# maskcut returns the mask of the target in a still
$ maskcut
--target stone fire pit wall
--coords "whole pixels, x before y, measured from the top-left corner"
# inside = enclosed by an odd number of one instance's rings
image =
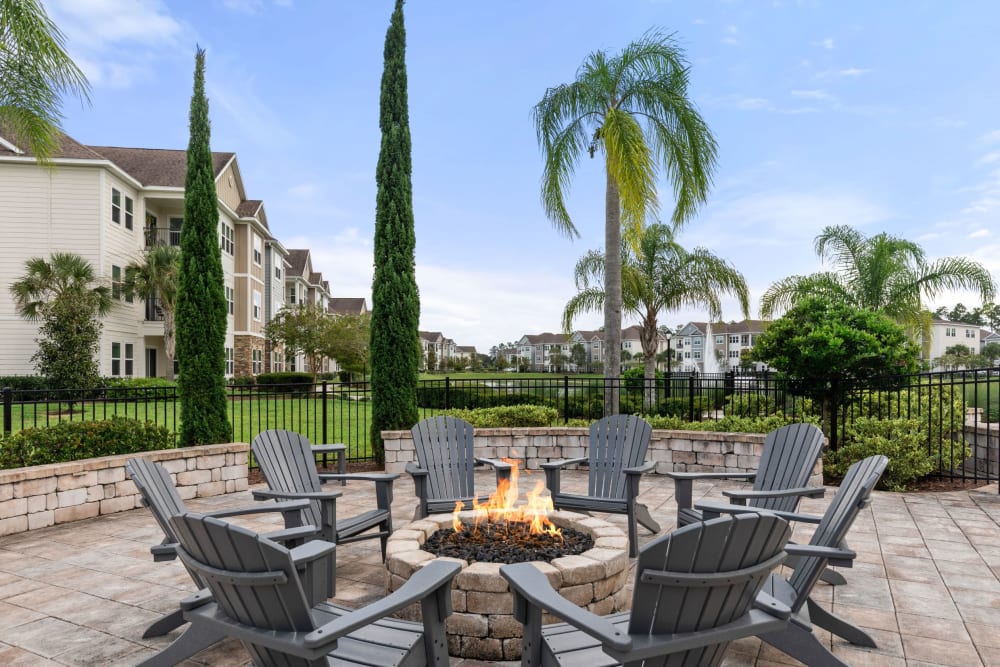
[[[461,563],[464,569],[454,579],[452,593],[453,614],[446,621],[450,655],[483,660],[516,660],[520,658],[522,627],[513,617],[513,598],[506,581],[499,573],[500,563],[468,563],[464,560],[448,559]],[[581,607],[602,615],[626,609],[630,606],[630,589],[625,588],[628,576],[627,538],[619,528],[600,519],[563,511],[549,513],[550,519],[559,527],[571,527],[589,534],[594,540],[594,547],[582,554],[556,558],[551,563],[535,562],[536,566],[545,573],[553,587],[563,596]],[[434,515],[407,525],[390,536],[387,551],[387,593],[397,590],[413,573],[436,557],[420,548],[427,538],[441,528],[452,528],[452,515]],[[419,605],[414,605],[403,612],[403,617],[419,620]],[[471,523],[471,512],[462,512],[461,517]],[[556,618],[546,618],[544,622],[555,622]]]
[[[653,430],[647,458],[657,462],[656,472],[755,472],[758,468],[766,434]],[[580,427],[568,428],[545,427],[541,428],[510,428],[476,429],[474,436],[477,456],[494,458],[508,456],[512,450],[516,450],[528,469],[538,469],[540,463],[554,460],[587,456],[589,429]],[[416,459],[411,433],[407,431],[382,431],[385,446],[386,472],[403,472],[407,463]],[[822,486],[822,462],[818,461],[810,479],[810,485]]]

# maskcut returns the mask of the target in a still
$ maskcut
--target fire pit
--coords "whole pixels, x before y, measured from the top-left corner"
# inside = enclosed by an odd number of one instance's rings
[[[518,470],[514,465],[509,486],[503,484],[489,502],[464,511],[458,506],[453,515],[434,515],[412,523],[393,533],[387,546],[387,591],[394,591],[427,562],[441,557],[460,562],[463,568],[453,582],[452,599],[454,613],[447,621],[450,655],[485,660],[517,660],[520,656],[522,627],[512,616],[513,603],[506,580],[498,574],[502,563],[532,560],[565,598],[596,613],[605,614],[627,608],[630,600],[623,590],[628,578],[627,538],[620,529],[600,519],[564,511],[554,511],[541,483],[529,494],[526,506],[516,506]],[[411,619],[419,617],[419,607],[415,605],[404,614]]]

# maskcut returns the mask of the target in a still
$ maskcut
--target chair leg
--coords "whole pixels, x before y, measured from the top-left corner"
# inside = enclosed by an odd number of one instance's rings
[[[791,623],[785,630],[759,635],[761,639],[779,650],[811,667],[851,667],[838,658],[817,639],[813,633]]]
[[[653,519],[646,505],[640,503],[636,503],[635,508],[636,520],[647,529],[655,534],[660,532],[661,528],[659,524]]]
[[[847,581],[843,575],[827,566],[820,575],[820,580],[834,586],[842,585],[846,585]],[[792,569],[795,569],[800,560],[800,556],[791,556],[785,559],[784,565]]]
[[[635,512],[631,505],[627,514],[628,531],[629,551],[629,557],[633,558],[637,556],[638,550],[637,521]]]
[[[876,643],[870,635],[851,623],[820,606],[810,598],[807,602],[810,619],[813,624],[825,629],[855,645],[865,647],[876,648]]]
[[[187,622],[183,617],[183,611],[178,609],[165,615],[153,623],[147,628],[142,636],[145,639],[164,635]]]
[[[167,647],[140,663],[137,667],[171,667],[182,662],[217,643],[225,638],[224,634],[198,623],[193,623]]]

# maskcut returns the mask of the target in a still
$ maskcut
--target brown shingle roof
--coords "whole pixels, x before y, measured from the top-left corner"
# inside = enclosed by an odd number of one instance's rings
[[[566,344],[572,341],[570,337],[564,334],[558,333],[560,334],[546,332],[540,334],[530,335],[531,334],[525,335],[525,337],[531,345],[543,344]]]
[[[367,312],[366,298],[329,298],[329,308],[330,312],[338,314],[361,314]]]
[[[323,280],[321,272],[312,272],[309,277],[309,283],[315,285],[321,285]]]
[[[88,148],[114,163],[145,186],[184,187],[187,163],[186,150],[89,146]],[[235,153],[225,152],[212,152],[214,175],[218,176],[222,169],[233,157]]]
[[[68,135],[60,133],[59,140],[59,148],[54,151],[53,158],[104,160],[105,158],[88,147],[78,142]],[[23,140],[2,124],[0,124],[0,136],[24,152],[19,154],[0,144],[0,155],[9,156],[32,156]]]
[[[256,215],[262,204],[262,200],[244,200],[239,205],[236,210],[237,215],[240,217],[253,217]]]
[[[290,275],[302,276],[309,256],[309,249],[289,249],[287,260],[290,266],[289,271]]]

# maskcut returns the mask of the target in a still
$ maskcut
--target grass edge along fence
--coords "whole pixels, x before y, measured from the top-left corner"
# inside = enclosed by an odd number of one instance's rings
[[[957,470],[938,474],[993,482],[999,475],[997,420],[1000,416],[1000,369],[928,373],[847,387],[829,425],[834,434],[845,434],[857,417],[918,418],[929,450],[935,449],[943,465],[970,446],[974,456]],[[370,426],[370,386],[364,382],[347,383],[323,382],[274,385],[232,383],[227,391],[234,442],[249,442],[260,431],[280,427],[304,433],[315,443],[345,442],[349,461],[370,461],[368,433]],[[620,412],[658,416],[656,422],[667,428],[682,428],[685,423],[781,415],[794,420],[817,419],[816,402],[790,391],[787,383],[771,374],[746,375],[726,374],[673,374],[648,384],[640,377],[622,377]],[[557,409],[560,423],[580,425],[603,417],[605,378],[564,375],[523,377],[508,373],[491,377],[426,379],[417,383],[420,419],[454,410],[516,405],[541,405]],[[4,433],[66,421],[107,419],[117,415],[152,422],[178,432],[180,416],[175,387],[118,387],[66,393],[45,389],[2,390]]]

